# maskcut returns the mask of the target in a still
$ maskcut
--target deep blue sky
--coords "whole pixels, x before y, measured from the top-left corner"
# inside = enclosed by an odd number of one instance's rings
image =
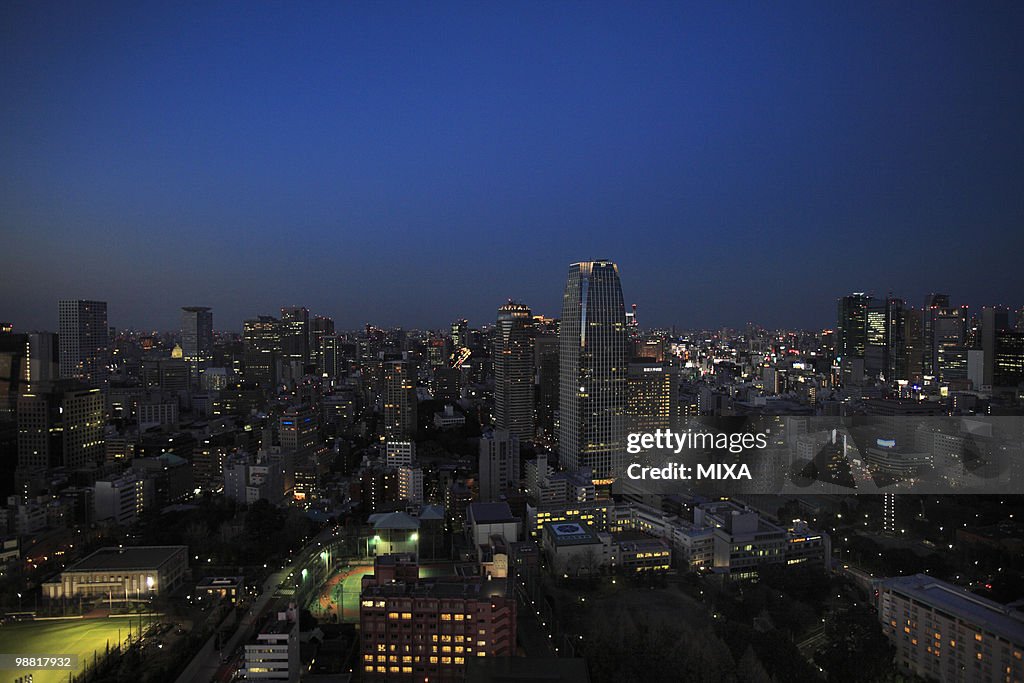
[[[440,326],[457,316],[482,325],[510,295],[547,314],[557,314],[568,262],[596,257],[618,260],[627,302],[639,302],[642,324],[824,326],[834,324],[834,298],[851,290],[897,293],[918,305],[927,290],[949,291],[955,302],[1024,304],[1024,10],[1022,3],[858,2],[710,3],[208,3],[3,3],[0,12],[0,316],[23,328],[55,329],[58,297],[107,299],[111,325],[176,328],[181,305],[213,305],[217,329],[240,329],[241,319],[296,303],[335,317],[341,329],[363,324]]]

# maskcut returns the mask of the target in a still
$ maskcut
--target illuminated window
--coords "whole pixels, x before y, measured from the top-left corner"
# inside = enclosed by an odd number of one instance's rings
[[[373,662],[375,657],[371,654],[365,654],[364,657],[364,661]]]
[[[388,615],[388,619],[395,620],[399,619],[399,613],[397,612],[389,612]]]
[[[377,646],[377,651],[380,652],[385,652],[387,646],[383,643],[378,643]]]
[[[406,613],[402,613],[401,619],[405,620],[411,620],[412,616],[412,614],[407,612]]]
[[[465,663],[465,661],[464,657],[455,657],[454,660],[455,664],[460,665]]]
[[[441,659],[441,663],[444,664],[451,664],[451,657],[442,657]]]
[[[428,661],[432,664],[437,664],[438,662],[438,657],[436,656],[431,656]]]
[[[444,621],[451,621],[452,619],[452,615],[448,613],[442,613],[441,616],[441,620]]]

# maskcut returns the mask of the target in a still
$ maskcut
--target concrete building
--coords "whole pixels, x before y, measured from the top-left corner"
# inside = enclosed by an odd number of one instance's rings
[[[106,302],[81,300],[59,300],[59,371],[62,378],[76,379],[92,387],[106,387],[109,373],[110,343]]]
[[[406,441],[415,439],[417,427],[417,397],[415,385],[415,379],[412,375],[412,366],[404,361],[392,361],[384,364],[384,438],[389,441]]]
[[[508,542],[514,542],[520,539],[521,520],[514,516],[508,504],[503,502],[490,503],[480,502],[475,502],[469,505],[467,513],[467,522],[469,527],[471,540],[475,546],[487,544],[491,536],[500,536]]]
[[[518,436],[506,430],[494,430],[483,435],[480,440],[479,451],[479,495],[482,502],[496,501],[504,494],[518,487],[520,465],[520,441]]]
[[[286,681],[294,683],[300,680],[299,635],[298,614],[293,604],[286,611],[268,615],[259,630],[253,642],[246,643],[244,664],[241,670],[242,677],[246,680],[263,680]]]
[[[589,467],[596,478],[605,478],[620,470],[625,460],[627,377],[627,344],[626,319],[617,265],[609,261],[601,260],[570,264],[563,300],[559,333],[560,392],[559,401],[559,455],[564,469],[571,471]]]
[[[464,681],[467,659],[513,656],[516,649],[516,600],[508,591],[506,582],[498,580],[452,579],[418,580],[415,564],[411,570],[399,573],[382,571],[379,557],[374,575],[365,577],[360,602],[360,636],[359,653],[362,681]]]
[[[422,504],[424,501],[424,479],[422,469],[418,467],[402,466],[397,468],[398,494],[401,500],[404,500],[414,504]]]
[[[107,547],[99,549],[61,572],[58,580],[42,584],[43,595],[50,599],[73,598],[94,598],[116,602],[147,600],[150,595],[160,595],[171,591],[183,583],[188,567],[188,550],[186,546],[137,546],[133,547]]]
[[[958,587],[923,574],[883,579],[876,584],[878,616],[885,633],[896,649],[895,662],[902,671],[924,679],[964,683],[1024,680],[1024,613],[968,592]]]
[[[194,386],[199,384],[200,378],[213,358],[213,316],[212,311],[209,307],[197,306],[182,307],[181,332],[182,357],[189,368],[191,382]]]
[[[87,465],[101,463],[105,459],[104,406],[103,396],[99,389],[86,387],[77,381],[61,381],[48,388],[22,394],[18,399],[18,424],[17,447],[19,468],[50,468],[62,466],[73,469]]]
[[[495,385],[494,393],[495,409],[494,418],[496,428],[510,433],[523,442],[533,441],[535,432],[534,405],[534,323],[529,307],[511,300],[498,309],[493,350]]]
[[[120,526],[128,526],[136,522],[148,506],[152,504],[153,492],[152,482],[132,471],[116,478],[97,480],[94,486],[94,511],[96,522],[110,521]]]

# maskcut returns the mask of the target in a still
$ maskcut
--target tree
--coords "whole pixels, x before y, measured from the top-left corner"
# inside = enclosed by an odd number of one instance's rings
[[[828,680],[838,683],[855,683],[881,680],[892,670],[893,650],[874,614],[866,607],[856,606],[833,614],[826,620],[825,633],[828,644],[815,654],[814,661],[827,672]]]

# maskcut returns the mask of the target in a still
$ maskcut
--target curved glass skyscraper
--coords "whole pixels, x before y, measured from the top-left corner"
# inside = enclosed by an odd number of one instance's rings
[[[625,463],[625,418],[627,394],[627,338],[625,312],[617,265],[609,261],[600,260],[570,264],[563,300],[559,332],[560,370],[559,441],[560,463],[568,470],[590,467],[595,478],[605,478],[619,470]]]

